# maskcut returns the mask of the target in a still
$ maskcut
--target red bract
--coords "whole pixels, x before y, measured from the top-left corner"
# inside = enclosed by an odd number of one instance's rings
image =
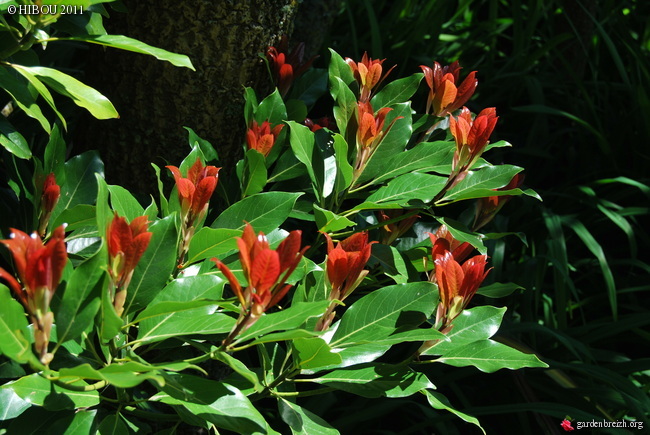
[[[467,258],[474,248],[470,243],[456,240],[445,225],[441,225],[438,229],[435,234],[428,233],[433,246],[432,257],[435,261],[436,255],[443,255],[447,252],[451,252],[456,261],[460,262]]]
[[[350,66],[356,80],[359,84],[360,90],[359,102],[365,103],[369,101],[371,96],[372,90],[380,84],[392,70],[395,66],[382,75],[383,71],[382,63],[386,60],[384,59],[381,60],[369,58],[366,51],[363,56],[361,61],[357,63],[349,57],[345,59],[346,63]]]
[[[376,115],[370,103],[360,103],[357,104],[358,110],[358,128],[356,137],[357,147],[356,145],[357,152],[355,158],[353,183],[363,171],[368,161],[380,145],[382,140],[390,130],[394,124],[400,117],[394,118],[386,128],[385,123],[387,114],[393,109],[389,108],[381,108]]]
[[[143,216],[137,217],[129,225],[124,217],[119,217],[116,212],[114,217],[108,227],[107,232],[107,243],[109,255],[109,273],[117,288],[125,290],[129,283],[134,270],[147,248],[153,233],[148,232],[148,216]]]
[[[485,198],[479,198],[476,204],[475,217],[473,229],[475,231],[481,228],[492,220],[502,207],[511,199],[511,195],[503,195],[501,196],[493,196]],[[495,191],[505,191],[519,188],[523,183],[525,177],[523,173],[517,173],[507,185]]]
[[[183,177],[178,167],[172,166],[166,166],[172,173],[175,179],[182,211],[181,215],[185,223],[190,226],[202,219],[207,211],[209,201],[217,185],[219,168],[212,166],[204,166],[200,159],[198,158],[188,171],[187,178]]]
[[[323,128],[330,128],[331,120],[327,117],[322,117],[322,118],[315,120],[315,121],[309,118],[306,118],[303,122],[305,126],[309,127],[312,132],[318,131],[319,130]]]
[[[457,60],[450,65],[443,67],[437,62],[434,62],[433,69],[422,64],[420,67],[424,73],[426,81],[430,89],[426,108],[426,112],[439,117],[443,117],[453,112],[465,104],[473,94],[479,81],[475,78],[476,71],[472,71],[458,87],[460,67]]]
[[[284,35],[277,47],[270,46],[267,50],[267,58],[271,64],[277,86],[280,93],[283,97],[287,94],[294,80],[310,67],[316,56],[304,62],[304,52],[305,44],[302,42],[297,44],[293,50],[289,53],[288,46],[288,38]]]
[[[282,124],[277,125],[271,129],[271,125],[268,121],[264,121],[260,126],[256,121],[253,121],[248,131],[246,136],[248,148],[253,149],[264,155],[265,157],[268,156],[284,125]]]
[[[260,316],[270,307],[278,303],[290,289],[291,285],[285,283],[291,273],[295,270],[307,248],[300,249],[301,241],[301,231],[292,231],[287,238],[280,243],[275,251],[270,248],[265,235],[261,232],[256,236],[252,226],[247,223],[241,237],[237,241],[239,249],[239,256],[243,271],[248,283],[247,289],[243,289],[238,280],[226,265],[216,258],[212,259],[228,280],[233,291],[241,303],[242,315],[250,315],[256,318]]]
[[[60,196],[60,187],[56,182],[55,174],[49,173],[43,184],[40,206],[39,233],[44,238],[51,214],[59,200]]]
[[[498,119],[495,108],[487,108],[481,111],[473,121],[470,111],[464,106],[457,118],[452,116],[449,118],[450,130],[456,142],[456,148],[453,159],[452,170],[458,174],[470,168],[478,159],[489,142],[489,137],[494,129]]]
[[[478,255],[467,260],[461,266],[452,253],[448,251],[435,256],[435,274],[440,296],[440,302],[436,318],[436,327],[443,329],[450,325],[468,304],[489,272],[485,270],[487,259],[487,255]]]
[[[5,270],[0,267],[0,277],[6,280],[13,291],[29,313],[34,327],[35,347],[40,356],[43,363],[47,364],[51,359],[51,355],[47,351],[53,316],[49,309],[51,300],[60,282],[64,268],[67,262],[67,253],[64,240],[65,236],[64,225],[54,229],[51,239],[44,245],[40,237],[35,232],[30,236],[19,230],[13,228],[9,239],[0,241],[9,249],[13,257],[15,269],[20,282]]]

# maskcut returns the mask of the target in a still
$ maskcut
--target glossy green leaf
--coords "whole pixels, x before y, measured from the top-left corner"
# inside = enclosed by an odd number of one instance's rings
[[[478,289],[477,294],[488,297],[493,298],[499,298],[507,296],[511,294],[517,290],[524,290],[523,286],[513,283],[501,283],[495,282],[495,283],[482,287]]]
[[[508,184],[516,174],[522,171],[522,168],[511,165],[500,165],[498,166],[493,166],[474,171],[470,171],[466,177],[453,188],[449,190],[441,201],[445,202],[450,201],[456,201],[497,195],[503,192],[494,192],[494,189],[502,188]]]
[[[425,388],[435,388],[423,374],[415,372],[407,366],[378,363],[364,364],[343,369],[339,369],[318,377],[310,379],[310,381],[352,393],[364,397],[372,398],[385,397],[407,397]]]
[[[423,355],[440,355],[455,348],[461,347],[478,341],[488,339],[494,335],[498,330],[500,324],[507,308],[498,308],[490,306],[480,306],[470,309],[464,310],[453,322],[454,326],[450,332],[446,334],[449,340],[439,342],[431,349],[423,353]]]
[[[89,434],[93,432],[97,410],[93,409],[94,410],[78,410],[68,416],[58,419],[51,424],[47,429],[53,433],[67,435],[76,435]]]
[[[166,383],[161,392],[155,395],[151,400],[158,401],[171,405],[182,406],[194,415],[198,415],[218,427],[238,433],[257,434],[268,433],[272,431],[262,416],[249,399],[233,386],[225,383],[183,374],[165,375]]]
[[[302,369],[314,369],[327,366],[337,365],[342,362],[342,358],[338,353],[334,353],[328,344],[321,337],[314,337],[310,338],[305,338],[297,339],[292,342],[295,352],[296,365]]]
[[[56,320],[58,341],[62,343],[68,340],[75,339],[91,324],[100,306],[100,298],[98,292],[106,290],[97,285],[105,273],[107,265],[107,259],[106,250],[100,249],[97,254],[84,262],[75,269],[69,279],[55,318]],[[95,288],[95,294],[92,293]]]
[[[98,428],[98,435],[122,435],[130,432],[127,425],[124,421],[120,413],[118,411],[117,413],[108,415],[103,419]]]
[[[176,264],[177,244],[177,230],[175,224],[176,216],[172,215],[153,223],[148,230],[153,233],[148,247],[135,268],[128,290],[125,312],[129,313],[145,307],[160,292],[167,282]]]
[[[2,89],[8,93],[14,100],[18,106],[20,108],[30,117],[38,121],[43,129],[49,134],[51,131],[51,127],[34,98],[28,89],[27,83],[16,77],[5,68],[0,66],[0,83],[2,83]]]
[[[128,190],[118,185],[109,185],[108,189],[110,193],[111,207],[119,216],[126,217],[129,222],[133,221],[137,217],[144,215],[144,209]]]
[[[263,387],[257,374],[251,370],[242,362],[229,354],[218,349],[214,349],[211,353],[211,357],[216,360],[220,361],[229,366],[233,370],[247,380],[254,386],[256,391],[262,391]]]
[[[67,148],[67,144],[62,136],[59,126],[55,124],[52,129],[52,131],[44,152],[43,166],[45,174],[54,173],[58,184],[61,185],[65,183],[66,177],[64,169]]]
[[[487,248],[484,244],[481,235],[472,231],[460,222],[444,217],[437,217],[436,219],[441,225],[445,225],[451,234],[456,240],[469,243],[477,249],[480,254],[487,254]]]
[[[426,142],[418,144],[412,149],[400,153],[396,153],[392,159],[386,160],[385,165],[381,171],[374,171],[365,170],[360,180],[366,180],[372,178],[371,184],[377,184],[396,177],[405,174],[415,171],[440,172],[450,165],[453,157],[454,144],[447,141],[438,141],[436,142]]]
[[[65,130],[67,130],[67,126],[66,121],[62,114],[58,110],[51,94],[45,85],[34,75],[29,71],[29,69],[17,64],[12,64],[11,66],[26,79],[29,81],[29,82],[43,98],[57,116],[61,122]]]
[[[348,308],[342,318],[339,326],[329,344],[333,347],[344,347],[356,344],[371,343],[385,338],[397,332],[415,328],[423,322],[434,312],[438,297],[436,286],[428,282],[416,282],[380,288],[365,296],[357,301]]]
[[[27,409],[33,405],[30,402],[23,399],[19,396],[10,388],[0,388],[0,421],[12,419],[19,416]]]
[[[348,125],[355,116],[357,109],[357,98],[347,85],[345,85],[341,79],[337,77],[334,78],[330,78],[330,91],[333,96],[338,95],[335,98],[337,105],[334,106],[333,113],[337,126],[342,136],[347,138]]]
[[[168,284],[155,298],[150,304],[151,307],[156,303],[166,301],[171,301],[186,302],[204,299],[214,300],[221,299],[225,281],[215,274],[204,274],[193,276],[177,278]]]
[[[0,143],[5,149],[19,158],[24,159],[28,159],[32,157],[31,151],[27,142],[20,132],[18,131],[2,116],[0,119]]]
[[[132,388],[147,380],[155,381],[161,386],[164,382],[156,367],[148,366],[135,362],[127,362],[125,363],[113,363],[99,370],[94,369],[88,364],[84,364],[70,368],[62,368],[59,372],[59,377],[62,382],[71,382],[82,379],[97,381],[105,381],[119,388]]]
[[[491,373],[503,368],[515,370],[526,367],[535,367],[546,368],[548,365],[539,360],[534,354],[527,354],[498,342],[491,340],[480,340],[461,347],[455,347],[448,351],[435,361],[458,367],[473,366],[484,372]]]
[[[99,329],[99,334],[102,340],[102,343],[106,343],[116,337],[119,333],[124,323],[121,317],[117,315],[116,311],[114,307],[112,298],[108,291],[102,291],[100,297],[101,299],[99,317],[98,315]]]
[[[390,277],[398,284],[405,284],[408,280],[408,271],[404,259],[399,251],[394,247],[387,245],[377,244],[372,247],[371,258],[380,264],[384,273]]]
[[[66,175],[65,183],[61,187],[61,196],[52,214],[53,221],[64,210],[69,209],[79,204],[94,204],[96,199],[98,190],[98,184],[95,174],[103,179],[104,168],[103,164],[99,157],[98,153],[94,151],[90,151],[74,157],[67,161],[64,166]]]
[[[38,374],[34,373],[3,385],[0,388],[13,390],[20,398],[33,404],[33,405],[44,406],[49,410],[84,408],[91,407],[99,404],[99,392],[94,390],[88,391],[74,391],[62,388],[46,379]],[[89,385],[82,381],[78,381],[71,384],[80,387]]]
[[[319,231],[329,233],[339,231],[354,226],[356,223],[343,216],[338,215],[328,210],[321,208],[317,204],[313,204],[314,214],[316,224]]]
[[[85,227],[90,227],[96,225],[96,206],[85,204],[79,204],[71,208],[63,210],[52,223],[51,228],[55,228],[63,224],[67,224],[66,228],[66,232],[73,231]]]
[[[442,190],[446,183],[447,179],[446,177],[414,172],[402,175],[389,182],[388,185],[380,188],[374,193],[367,198],[367,202],[376,203],[396,203],[406,206],[412,201],[417,200],[425,203],[429,202]]]
[[[53,68],[36,66],[34,67],[23,67],[30,73],[37,77],[55,91],[72,99],[75,104],[86,109],[95,117],[99,119],[103,119],[118,118],[119,116],[116,110],[110,101],[103,95],[96,90],[86,85],[74,78]]]
[[[334,150],[337,167],[336,178],[334,189],[335,192],[339,193],[344,191],[351,185],[353,174],[353,169],[348,160],[348,145],[344,138],[339,134],[335,134],[333,137],[333,143],[332,145]]]
[[[309,319],[315,317],[321,316],[329,305],[329,301],[319,301],[315,302],[307,302],[299,303],[279,312],[264,315],[257,320],[253,325],[237,338],[236,343],[251,339],[272,332],[286,330],[299,327]]]
[[[339,54],[334,51],[335,50],[330,49],[331,56],[329,64],[328,73],[330,82],[330,86],[332,86],[332,81],[334,78],[338,78],[346,85],[348,85],[354,81],[354,76],[351,68]],[[335,100],[337,95],[333,93],[332,95]]]
[[[485,431],[481,426],[478,419],[467,414],[457,410],[450,404],[448,400],[444,395],[440,393],[427,390],[423,390],[422,393],[426,396],[429,403],[433,408],[441,410],[445,410],[455,415],[464,421],[473,424],[479,428],[480,428],[484,435]]]
[[[190,59],[185,55],[173,53],[166,50],[151,46],[135,39],[120,35],[85,35],[82,37],[75,37],[57,38],[60,40],[69,40],[82,41],[111,47],[119,49],[153,56],[158,59],[169,62],[174,65],[180,67],[184,67],[195,70]]]
[[[218,155],[216,151],[210,142],[198,136],[194,130],[188,127],[183,128],[188,131],[188,141],[191,148],[198,146],[200,149],[206,161],[211,161],[218,160]]]
[[[283,100],[278,90],[276,88],[275,91],[261,101],[255,112],[255,120],[260,124],[265,121],[269,121],[273,125],[279,124],[287,119],[287,111]]]
[[[193,301],[191,302],[162,302],[152,307],[139,316],[140,324],[138,331],[137,343],[148,343],[160,341],[174,336],[191,335],[207,335],[227,333],[235,326],[235,319],[230,316],[218,312],[220,305],[213,302],[207,301]]]
[[[407,102],[415,93],[419,87],[421,81],[424,76],[422,73],[416,73],[410,76],[392,81],[389,83],[371,99],[371,103],[374,109],[378,110],[385,107],[389,107],[396,104]]]
[[[215,228],[204,227],[197,232],[192,239],[188,254],[187,264],[191,264],[204,259],[213,257],[217,257],[233,250],[237,249],[237,243],[236,239],[241,236],[241,231],[237,229]]]
[[[320,191],[323,184],[323,180],[318,178],[315,173],[313,159],[320,157],[315,154],[315,135],[309,128],[292,121],[287,122],[290,128],[290,144],[294,154],[298,160],[304,164],[307,172],[312,182],[315,193],[319,199],[321,195]]]
[[[12,297],[8,288],[4,285],[0,283],[0,338],[0,352],[10,358],[21,363],[32,362],[36,362],[37,360],[31,349],[30,344],[25,335],[27,331],[28,324],[24,309],[21,304]]]
[[[261,231],[265,233],[268,233],[277,228],[284,222],[289,215],[298,197],[302,195],[301,193],[275,192],[267,192],[253,195],[245,198],[229,207],[215,220],[211,226],[213,228],[243,229],[246,222],[250,223],[257,232]]]
[[[246,125],[250,125],[254,118],[254,114],[257,109],[258,105],[257,97],[254,89],[250,88],[251,87],[246,87],[244,91],[245,106],[244,107],[244,114]]]
[[[290,330],[277,332],[266,334],[255,339],[250,342],[245,346],[249,347],[264,343],[270,343],[282,341],[286,341],[299,339],[310,338],[319,334],[313,330],[301,329],[292,329]]]
[[[265,165],[265,159],[264,155],[253,149],[248,149],[245,155],[245,163],[242,184],[242,192],[243,197],[249,196],[261,192],[264,188],[267,182],[267,169]]]
[[[327,422],[311,412],[288,400],[281,398],[278,403],[280,415],[283,421],[290,427],[292,434],[297,435],[338,435],[339,431],[330,426]]]
[[[281,155],[275,164],[272,173],[267,182],[276,182],[283,181],[299,177],[306,173],[306,170],[303,164],[297,160],[293,151],[289,149]]]

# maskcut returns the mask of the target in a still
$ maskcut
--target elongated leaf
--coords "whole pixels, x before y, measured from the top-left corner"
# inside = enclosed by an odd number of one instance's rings
[[[144,209],[128,190],[120,186],[114,185],[109,185],[108,189],[110,193],[111,203],[112,209],[117,212],[119,216],[126,217],[128,221],[131,221],[137,217],[144,215]]]
[[[147,380],[157,381],[158,385],[162,385],[165,382],[159,373],[159,368],[152,366],[148,366],[133,361],[124,363],[114,363],[99,370],[94,369],[88,364],[83,364],[76,367],[68,368],[62,368],[59,372],[60,379],[64,382],[70,382],[81,379],[99,381],[103,380],[119,388],[132,388]]]
[[[287,122],[290,128],[290,145],[297,159],[304,164],[313,186],[316,197],[320,199],[322,192],[320,192],[324,180],[317,178],[312,161],[316,156],[314,156],[315,148],[315,135],[309,128],[292,121]]]
[[[150,304],[151,307],[156,303],[166,301],[171,301],[186,302],[204,299],[216,300],[221,298],[225,281],[216,275],[209,274],[178,278],[169,283],[156,297]]]
[[[127,433],[129,433],[129,429],[127,425],[124,421],[120,413],[118,411],[117,413],[108,415],[103,419],[98,428],[99,435],[121,435]]]
[[[279,411],[283,421],[290,427],[292,434],[299,435],[338,435],[339,431],[330,426],[328,423],[316,415],[294,403],[282,398],[279,402]]]
[[[257,232],[261,231],[265,233],[268,233],[277,228],[284,222],[289,215],[297,199],[302,193],[274,192],[268,192],[266,193],[261,193],[247,197],[231,206],[227,209],[215,220],[211,226],[212,228],[243,229],[245,222],[249,222]]]
[[[148,314],[140,315],[142,319],[138,332],[137,343],[148,343],[160,341],[174,336],[191,335],[208,335],[226,333],[231,330],[235,323],[235,319],[227,315],[218,312],[219,305],[209,301],[195,301],[191,302],[162,302],[152,307]]]
[[[247,397],[242,394],[237,388],[225,383],[183,374],[165,375],[166,383],[161,392],[154,396],[151,400],[158,401],[171,405],[182,406],[194,415],[198,415],[220,428],[240,433],[256,434],[273,432],[264,419]]]
[[[39,406],[44,406],[48,409],[56,410],[63,409],[70,409],[86,407],[91,407],[99,404],[99,394],[96,390],[88,391],[72,391],[58,386],[36,373],[2,385],[0,388],[12,390],[22,399]],[[78,381],[71,384],[77,386],[85,386],[89,384],[82,381]]]
[[[261,101],[255,112],[255,120],[260,123],[267,121],[274,125],[281,123],[287,119],[287,111],[283,100],[278,90],[276,88],[275,91]]]
[[[532,354],[527,354],[505,345],[492,340],[480,340],[461,347],[455,347],[436,360],[455,367],[474,366],[484,372],[491,373],[503,368],[516,370],[525,367],[537,367],[544,368],[549,366]]]
[[[118,118],[119,116],[116,110],[110,101],[103,95],[96,90],[86,85],[74,78],[53,68],[36,66],[32,67],[23,67],[30,73],[37,77],[55,91],[72,99],[75,104],[86,109],[95,117],[99,119],[103,119]]]
[[[343,361],[340,355],[333,352],[329,345],[321,337],[314,337],[312,338],[295,339],[292,343],[296,352],[295,358],[298,366],[302,369],[315,369],[321,367],[337,365]]]
[[[20,132],[19,132],[2,116],[0,119],[0,144],[13,154],[17,157],[23,159],[28,159],[32,157],[31,151],[27,142]]]
[[[151,46],[135,39],[120,35],[87,35],[89,36],[77,37],[57,38],[60,40],[72,40],[88,42],[134,52],[153,56],[160,60],[167,61],[176,66],[180,67],[184,67],[195,70],[190,59],[185,55],[173,53],[162,49]]]
[[[220,361],[227,365],[249,382],[254,386],[256,391],[262,391],[263,387],[259,380],[258,375],[247,367],[244,363],[229,354],[218,349],[213,349],[211,356],[212,358]]]
[[[10,358],[20,363],[33,362],[37,362],[36,358],[32,352],[31,347],[25,335],[28,325],[24,310],[20,303],[15,300],[11,295],[9,289],[4,285],[0,283],[0,338],[0,352]]]
[[[485,168],[471,172],[457,185],[448,191],[442,201],[455,201],[475,198],[492,196],[502,194],[502,192],[494,192],[494,189],[502,188],[508,184],[516,174],[522,171],[522,168],[511,165],[499,165]],[[522,192],[518,189],[513,189],[513,192],[507,194],[513,194],[517,191]]]
[[[322,208],[315,204],[313,204],[315,221],[319,231],[330,233],[338,231],[355,225],[356,223],[343,216],[338,215],[328,210]]]
[[[38,121],[43,129],[50,134],[52,128],[28,89],[27,83],[16,77],[12,74],[4,67],[0,67],[0,82],[2,85],[2,89],[6,91],[14,100],[19,107],[30,117]]]
[[[265,165],[265,159],[263,155],[257,151],[250,148],[246,153],[245,158],[245,169],[242,184],[242,191],[244,197],[252,195],[261,192],[266,184],[267,180],[267,169]]]
[[[389,83],[371,99],[371,103],[374,109],[378,110],[385,107],[389,107],[395,104],[407,102],[416,92],[424,75],[421,73],[416,73],[412,75],[404,78],[395,80]]]
[[[299,327],[309,319],[315,317],[321,316],[329,304],[329,301],[319,301],[315,302],[307,302],[299,303],[279,312],[264,315],[246,331],[238,337],[236,342],[240,342],[267,334],[271,332],[286,330]]]
[[[440,393],[427,390],[422,390],[422,393],[426,396],[429,403],[433,408],[441,410],[445,410],[455,415],[464,421],[476,425],[485,435],[485,430],[481,426],[478,420],[474,417],[462,412],[457,410],[450,404],[448,400],[444,395]]]
[[[241,231],[237,229],[215,228],[204,227],[196,233],[191,242],[188,257],[187,264],[191,264],[204,259],[213,257],[217,257],[234,250],[237,249],[237,244],[236,239],[241,236]]]
[[[392,278],[398,284],[405,284],[408,280],[408,271],[404,259],[399,251],[394,247],[381,244],[373,245],[371,258],[379,262],[385,274]]]
[[[498,308],[490,306],[480,306],[470,309],[464,310],[453,322],[454,327],[447,335],[448,341],[442,341],[438,343],[431,349],[423,353],[423,355],[440,355],[455,348],[464,346],[478,341],[487,339],[493,336],[498,330],[500,324],[507,308]]]
[[[152,236],[148,247],[135,269],[128,290],[125,312],[133,312],[145,306],[154,299],[158,292],[162,290],[169,278],[175,266],[177,249],[177,230],[175,226],[175,216],[171,215],[161,220],[157,221],[148,228]]]
[[[423,322],[434,312],[438,297],[436,286],[428,282],[411,283],[391,286],[376,290],[360,299],[350,306],[343,316],[339,326],[332,338],[330,344],[334,348],[374,342],[388,337],[395,333],[414,328]]]
[[[523,290],[523,287],[514,283],[499,283],[497,282],[478,289],[477,294],[492,298],[498,298],[507,296],[517,290]]]
[[[8,420],[19,416],[27,409],[33,405],[29,402],[21,398],[10,388],[4,389],[0,388],[0,421]]]
[[[399,366],[380,363],[372,363],[336,370],[316,378],[309,381],[332,387],[368,398],[387,397],[406,397],[416,393],[423,389],[436,388],[423,374],[415,372],[406,366],[400,365]]]
[[[98,288],[97,284],[105,273],[107,262],[106,250],[100,249],[97,254],[77,267],[69,279],[60,305],[56,314],[57,335],[60,343],[77,338],[91,323],[100,306],[100,296],[98,292],[105,289]],[[93,294],[93,289],[98,290]]]
[[[65,129],[67,129],[67,125],[64,117],[58,110],[55,104],[51,94],[45,85],[35,76],[26,68],[20,65],[12,64],[11,66],[19,73],[29,81],[30,83],[43,98],[52,109],[57,116],[60,121]]]
[[[382,187],[367,198],[367,202],[382,204],[385,203],[394,203],[406,206],[412,201],[417,200],[426,203],[431,201],[442,189],[445,185],[447,178],[435,175],[414,172],[402,175],[394,179],[386,186]]]
[[[352,181],[353,173],[353,169],[348,160],[348,145],[344,138],[339,134],[335,134],[333,137],[333,148],[335,152],[335,156],[337,167],[336,178],[334,190],[336,193],[342,192],[349,187]]]
[[[67,224],[66,231],[73,231],[81,228],[94,226],[96,223],[96,207],[88,204],[79,204],[71,208],[63,210],[57,217],[51,226],[53,229],[63,224]]]

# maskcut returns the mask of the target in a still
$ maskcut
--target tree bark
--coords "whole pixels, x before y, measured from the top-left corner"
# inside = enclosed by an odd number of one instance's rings
[[[188,55],[197,71],[177,67],[149,56],[99,47],[90,56],[87,81],[111,99],[120,114],[120,119],[107,121],[86,120],[82,123],[75,141],[83,149],[99,149],[105,164],[108,182],[117,182],[136,192],[155,192],[155,175],[149,163],[178,165],[189,150],[185,126],[194,129],[198,135],[212,143],[219,153],[224,172],[228,173],[240,153],[246,127],[243,120],[243,87],[254,87],[260,95],[272,87],[267,70],[259,56],[283,34],[289,34],[297,6],[296,0],[198,0],[187,2],[172,0],[125,0],[129,12],[125,14],[115,13],[105,22],[108,33],[126,35],[167,50]]]

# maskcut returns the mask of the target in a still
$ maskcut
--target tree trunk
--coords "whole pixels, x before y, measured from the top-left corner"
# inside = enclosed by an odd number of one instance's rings
[[[154,192],[155,176],[149,162],[178,165],[188,151],[186,125],[215,145],[226,174],[240,153],[246,127],[243,121],[243,88],[250,85],[260,93],[271,89],[267,70],[259,56],[283,34],[289,34],[297,6],[295,0],[198,0],[187,2],[172,0],[131,0],[124,2],[129,9],[127,14],[113,13],[105,25],[109,33],[126,35],[167,50],[188,55],[197,71],[177,67],[149,56],[99,47],[90,55],[88,82],[107,96],[120,113],[120,119],[107,121],[88,120],[80,126],[76,141],[82,149],[99,149],[106,164],[107,179],[139,192]]]

